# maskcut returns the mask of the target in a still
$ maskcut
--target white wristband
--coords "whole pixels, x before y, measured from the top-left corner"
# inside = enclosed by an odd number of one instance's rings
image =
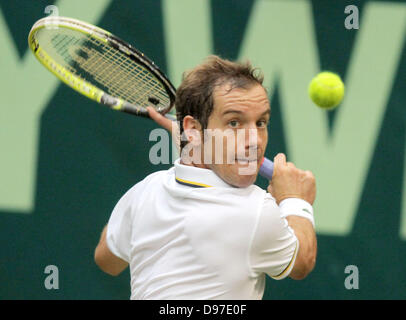
[[[302,199],[298,198],[287,198],[280,202],[279,206],[281,214],[281,217],[285,218],[286,217],[292,215],[299,216],[303,217],[307,219],[312,223],[313,227],[315,227],[315,223],[313,213],[313,207],[309,203]]]

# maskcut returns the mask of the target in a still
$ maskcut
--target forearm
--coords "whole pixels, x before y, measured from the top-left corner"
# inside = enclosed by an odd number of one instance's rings
[[[293,268],[290,274],[291,279],[304,279],[314,268],[317,254],[317,241],[314,226],[315,224],[313,214],[313,205],[316,194],[316,185],[315,178],[312,172],[300,170],[291,162],[286,162],[286,156],[280,153],[274,159],[274,173],[269,185],[268,190],[273,196],[280,209],[281,218],[286,218],[290,227],[294,231],[299,243],[299,248]]]
[[[297,255],[294,267],[290,274],[291,279],[299,280],[303,279],[312,271],[314,267],[316,262],[317,250],[317,240],[315,231],[312,223],[307,219],[303,217],[291,215],[286,217],[289,225],[294,231],[297,238],[299,242],[299,251]]]

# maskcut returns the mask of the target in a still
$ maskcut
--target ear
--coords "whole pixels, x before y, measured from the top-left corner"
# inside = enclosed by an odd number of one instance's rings
[[[202,127],[198,120],[195,119],[191,116],[189,115],[184,117],[183,122],[183,127],[185,136],[186,135],[188,143],[189,142],[191,142],[196,145],[200,144],[201,138],[201,131]]]

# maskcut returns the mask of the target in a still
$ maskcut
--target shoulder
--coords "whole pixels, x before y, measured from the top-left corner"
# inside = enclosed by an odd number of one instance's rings
[[[163,170],[152,173],[147,176],[142,180],[138,182],[125,192],[123,196],[119,200],[115,208],[116,209],[120,207],[130,207],[133,203],[137,203],[138,199],[142,198],[144,192],[145,192],[149,189],[151,185],[156,186],[157,181],[162,181],[164,176],[166,176],[169,170]]]
[[[285,227],[287,223],[286,220],[281,217],[280,209],[276,201],[270,193],[266,192],[264,196],[264,199],[261,207],[259,211],[259,218],[262,224],[264,225],[273,226],[274,228],[277,226],[281,227]]]
[[[266,193],[262,205],[259,209],[255,233],[258,241],[267,244],[272,243],[273,240],[280,238],[289,237],[293,236],[295,238],[293,230],[289,226],[287,220],[281,216],[280,208],[270,193]]]
[[[230,189],[229,193],[226,195],[230,197],[230,200],[242,203],[246,206],[246,205],[251,206],[252,209],[257,208],[256,212],[262,208],[268,202],[273,200],[272,196],[265,190],[261,188],[256,185],[252,185],[245,188],[236,188]]]
[[[246,188],[220,188],[216,187],[208,188],[200,188],[190,189],[183,199],[184,205],[189,205],[193,210],[193,214],[188,217],[188,222],[195,228],[199,230],[198,232],[218,232],[214,230],[229,230],[231,220],[234,233],[240,237],[244,234],[251,234],[258,220],[267,197],[266,191],[253,185]]]
[[[168,172],[170,172],[171,169],[167,170],[162,170],[152,173],[147,176],[142,180],[138,182],[129,189],[126,193],[132,193],[143,188],[144,188],[150,184],[150,183],[155,182],[162,179],[162,177],[166,176]]]
[[[204,189],[204,192],[211,193],[220,199],[224,199],[224,200],[229,198],[233,199],[237,201],[239,200],[245,202],[250,201],[251,197],[257,203],[259,203],[258,200],[265,200],[267,197],[267,192],[263,189],[255,185],[252,185],[244,188],[230,187],[222,187],[200,188],[195,188],[196,192],[202,192]]]

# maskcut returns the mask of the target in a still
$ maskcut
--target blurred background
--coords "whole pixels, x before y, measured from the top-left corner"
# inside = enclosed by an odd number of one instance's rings
[[[0,0],[0,216],[0,299],[128,299],[130,295],[129,271],[115,278],[99,270],[93,260],[94,248],[116,202],[133,185],[152,172],[170,168],[173,157],[165,164],[153,165],[148,158],[149,151],[156,142],[149,139],[150,131],[157,127],[153,122],[103,108],[68,88],[42,67],[28,49],[27,36],[35,21],[50,14],[70,17],[96,24],[134,45],[154,60],[177,86],[184,70],[190,68],[212,53],[234,60],[248,59],[264,73],[272,108],[267,155],[270,159],[281,151],[300,168],[312,170],[317,178],[318,195],[315,205],[316,228],[318,239],[318,259],[314,271],[303,281],[268,279],[264,299],[406,299],[406,293],[406,129],[406,1],[240,0],[96,0],[84,1]],[[313,105],[308,97],[307,88],[311,78],[323,69],[339,73],[346,84],[346,94],[340,106],[333,111],[324,111]],[[58,269],[58,289],[49,289],[50,271],[48,265]],[[260,177],[255,184],[267,188],[267,181]]]

